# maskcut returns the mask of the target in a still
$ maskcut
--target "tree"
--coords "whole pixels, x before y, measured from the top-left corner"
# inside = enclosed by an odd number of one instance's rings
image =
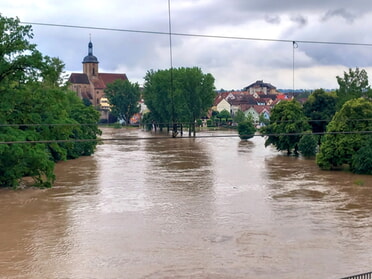
[[[311,157],[316,155],[317,144],[317,140],[315,136],[310,132],[306,132],[301,138],[298,145],[298,148],[301,154],[306,157]]]
[[[22,83],[36,78],[38,72],[42,66],[42,54],[36,49],[36,45],[29,42],[29,40],[33,38],[32,27],[29,25],[21,25],[19,18],[7,18],[0,15],[0,83],[2,87],[7,86],[14,86],[13,80]]]
[[[111,106],[111,113],[119,119],[124,120],[126,124],[130,124],[130,118],[136,113],[140,112],[139,100],[140,102],[140,92],[138,83],[132,83],[127,80],[117,80],[112,83],[107,85],[107,88],[105,89],[105,93]]]
[[[304,103],[303,108],[304,113],[310,120],[309,122],[312,128],[312,133],[324,133],[329,122],[330,122],[336,111],[337,96],[333,93],[326,92],[322,89],[317,89],[309,96],[308,100]],[[320,143],[320,135],[319,137],[319,145]]]
[[[352,157],[351,168],[352,172],[360,174],[367,174],[372,175],[372,137],[370,134],[367,138],[366,142]]]
[[[217,116],[217,118],[219,118],[221,122],[221,119],[225,119],[226,123],[228,120],[228,118],[232,117],[231,116],[229,112],[225,109],[221,111],[220,111]]]
[[[348,73],[344,72],[343,78],[338,76],[336,77],[339,85],[339,88],[336,92],[338,98],[337,107],[338,111],[342,107],[344,103],[351,99],[363,97],[370,98],[372,97],[372,91],[369,85],[367,72],[364,69],[360,70],[357,67],[355,70],[349,69]]]
[[[35,186],[50,187],[55,179],[54,170],[54,163],[58,161],[90,154],[94,151],[97,141],[97,136],[100,132],[97,126],[99,115],[92,107],[85,107],[81,100],[74,93],[67,90],[67,86],[61,83],[64,65],[58,58],[43,57],[34,45],[27,41],[32,38],[31,26],[21,26],[18,19],[5,18],[0,15],[0,89],[2,99],[0,103],[0,144],[0,187],[17,187],[24,176],[33,177]],[[75,141],[82,139],[87,140],[83,142]]]
[[[245,113],[240,110],[238,110],[235,114],[234,118],[234,122],[239,124],[239,123],[243,122],[246,118]]]
[[[238,130],[239,136],[242,140],[246,140],[252,138],[254,135],[256,131],[256,129],[254,125],[254,122],[252,117],[246,117],[243,121],[238,124]]]
[[[364,160],[366,155],[370,153],[371,136],[370,131],[372,131],[372,102],[364,98],[348,100],[343,106],[340,111],[337,112],[332,120],[327,127],[327,133],[323,139],[321,147],[316,159],[317,163],[319,167],[326,170],[340,168],[344,165],[349,165],[352,171],[361,170],[372,169],[371,160]],[[368,166],[362,166],[365,162]]]
[[[265,147],[271,144],[275,146],[277,150],[282,151],[286,150],[288,155],[292,153],[293,150],[296,155],[298,152],[298,144],[302,136],[302,133],[309,130],[310,128],[308,121],[302,110],[301,104],[294,100],[289,101],[283,101],[279,103],[272,109],[270,119],[270,124],[262,128],[261,129],[262,134],[267,136],[265,143]]]
[[[156,122],[168,125],[171,123],[189,123],[189,135],[192,128],[195,132],[195,121],[203,116],[208,110],[212,106],[215,95],[214,88],[214,77],[210,74],[203,74],[200,68],[194,67],[192,68],[173,68],[168,70],[148,71],[145,77],[144,92],[143,91],[144,100],[152,115]]]

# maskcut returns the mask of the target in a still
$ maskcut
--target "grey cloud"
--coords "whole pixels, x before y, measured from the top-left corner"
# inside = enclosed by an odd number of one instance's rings
[[[296,23],[301,27],[302,27],[306,26],[308,21],[307,20],[304,16],[300,15],[296,15],[298,16],[293,16],[289,19],[292,19],[290,20]]]
[[[281,18],[279,16],[275,15],[276,16],[267,15],[265,16],[265,20],[267,23],[274,24],[280,24],[281,20]]]
[[[354,14],[350,12],[349,12],[343,8],[338,8],[340,9],[330,10],[322,17],[322,21],[326,21],[331,18],[333,17],[337,17],[338,16],[344,18],[347,22],[352,23],[354,23],[353,22],[357,16]]]

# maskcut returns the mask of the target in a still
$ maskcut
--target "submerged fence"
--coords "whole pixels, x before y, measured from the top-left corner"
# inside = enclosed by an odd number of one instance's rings
[[[369,273],[365,273],[351,276],[342,278],[340,279],[372,279],[372,272],[367,272]]]

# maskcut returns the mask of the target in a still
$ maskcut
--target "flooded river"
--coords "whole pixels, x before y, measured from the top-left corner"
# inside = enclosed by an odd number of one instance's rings
[[[103,137],[112,139],[99,146],[95,155],[57,164],[56,170],[57,179],[53,189],[0,190],[0,278],[19,279],[51,279],[178,278],[309,278],[337,278],[372,270],[372,177],[340,172],[320,171],[313,160],[285,156],[270,148],[264,148],[264,138],[258,137],[243,143],[237,137],[229,137],[233,132],[203,132],[198,134],[199,138],[142,138],[159,136],[135,129],[115,129],[105,128]],[[225,137],[208,137],[213,135],[225,135]]]

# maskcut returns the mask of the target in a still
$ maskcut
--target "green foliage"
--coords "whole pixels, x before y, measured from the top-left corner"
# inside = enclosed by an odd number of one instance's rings
[[[304,103],[303,107],[304,113],[310,120],[310,124],[312,128],[313,133],[324,133],[329,122],[330,122],[336,111],[337,96],[333,93],[326,92],[322,89],[317,89],[309,96],[308,100]]]
[[[29,176],[33,178],[35,186],[44,187],[50,187],[55,179],[54,172],[54,163],[58,161],[91,154],[97,144],[96,137],[100,132],[97,127],[98,113],[91,107],[86,107],[76,94],[67,90],[66,86],[62,84],[63,64],[58,58],[43,57],[36,47],[27,41],[32,38],[31,26],[21,26],[18,19],[9,19],[0,16],[0,81],[0,90],[2,98],[0,105],[0,156],[0,187],[17,187],[24,177]],[[87,139],[87,142],[70,141]],[[86,126],[79,123],[92,125]]]
[[[238,130],[239,136],[242,140],[246,140],[252,138],[254,135],[256,131],[256,129],[252,120],[253,119],[247,119],[238,124]]]
[[[36,45],[29,42],[33,37],[31,30],[31,26],[27,25],[21,25],[19,19],[8,18],[0,16],[0,91],[5,87],[14,87],[17,83],[21,83],[37,79],[37,75],[42,63],[42,54],[36,49]]]
[[[155,120],[152,115],[154,115],[150,112],[146,112],[146,113],[142,115],[142,120],[141,118],[142,124],[148,131],[152,129],[152,126]]]
[[[235,113],[234,118],[235,123],[239,123],[238,124],[246,120],[246,116],[245,116],[244,112],[243,112],[240,110],[239,110]]]
[[[348,73],[344,72],[343,78],[338,76],[336,78],[340,88],[336,92],[338,98],[337,107],[339,111],[343,105],[343,104],[349,100],[362,97],[372,98],[372,91],[369,85],[367,72],[364,69],[360,70],[357,67],[355,70],[349,69]]]
[[[317,143],[317,138],[309,132],[305,134],[301,137],[301,138],[298,145],[298,148],[301,154],[306,157],[311,157],[316,155]]]
[[[262,134],[267,135],[267,138],[265,142],[265,147],[271,144],[275,146],[277,150],[282,151],[287,151],[287,154],[290,154],[293,150],[297,155],[298,145],[301,138],[303,132],[308,131],[310,128],[308,121],[302,110],[301,104],[294,100],[290,101],[283,101],[279,103],[272,109],[270,119],[270,124],[262,128],[261,129]]]
[[[203,125],[203,121],[200,119],[198,119],[197,122],[197,126],[200,127]]]
[[[136,113],[140,112],[140,107],[138,103],[140,99],[140,92],[138,83],[132,83],[127,80],[117,80],[112,83],[107,85],[107,88],[105,89],[105,93],[111,106],[111,113],[119,119],[123,119],[126,124],[130,124],[130,118]]]
[[[222,111],[218,113],[217,118],[221,119],[225,119],[223,120],[228,121],[228,118],[232,117],[231,116],[229,112],[225,109],[223,110]]]
[[[330,169],[339,168],[345,165],[349,165],[353,171],[365,169],[362,161],[365,154],[362,154],[362,152],[369,154],[370,150],[366,146],[370,145],[370,139],[371,135],[367,133],[372,130],[372,122],[369,120],[372,119],[372,101],[362,98],[350,100],[344,104],[340,111],[337,112],[332,120],[327,127],[327,134],[323,139],[320,151],[317,156],[317,163],[321,169]],[[367,166],[371,167],[368,162],[369,161],[365,159]]]
[[[351,171],[355,173],[362,174],[367,174],[372,175],[372,136],[368,134],[368,139],[366,140],[362,146],[356,153],[352,155],[351,166]]]
[[[176,68],[168,70],[148,71],[145,77],[145,80],[143,96],[146,104],[150,111],[155,122],[160,123],[182,122],[193,123],[204,115],[212,105],[215,96],[214,87],[214,77],[210,74],[203,74],[200,68],[194,67],[192,68]]]

